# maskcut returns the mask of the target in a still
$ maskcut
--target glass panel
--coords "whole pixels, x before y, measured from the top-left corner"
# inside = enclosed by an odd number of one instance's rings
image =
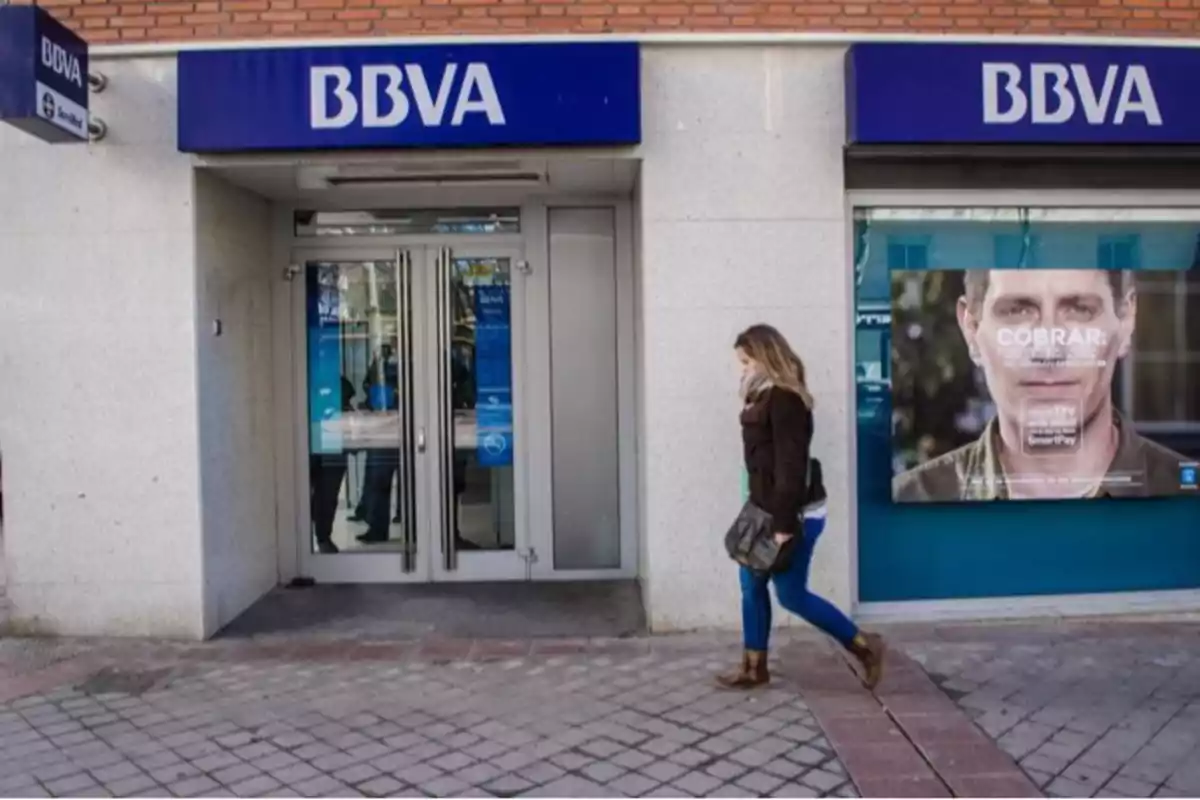
[[[450,288],[451,332],[450,353],[453,460],[452,512],[455,538],[459,553],[481,550],[513,550],[515,543],[513,464],[513,428],[510,258],[452,256],[450,260]]]
[[[1173,292],[1169,294],[1160,292],[1148,291],[1139,286],[1138,303],[1138,323],[1135,335],[1138,355],[1172,353],[1181,342],[1177,339],[1177,328],[1178,302]]]
[[[908,237],[888,237],[887,257],[889,269],[924,269],[927,263],[928,255],[928,242],[927,237],[916,237],[912,239]]]
[[[1097,260],[1100,269],[1138,269],[1140,258],[1139,237],[1135,234],[1120,236],[1103,236],[1099,237]]]
[[[310,263],[307,268],[308,391],[310,419],[310,489],[313,551],[328,554],[349,550],[406,550],[406,542],[413,542],[411,457],[405,443],[406,420],[411,419],[408,387],[411,379],[408,349],[399,345],[407,340],[409,306],[399,264],[389,261],[354,263]]]
[[[1141,360],[1134,369],[1134,406],[1140,420],[1169,421],[1177,419],[1177,398],[1182,399],[1182,391],[1186,389],[1185,382],[1186,376],[1179,371],[1174,364],[1168,362]]]
[[[378,236],[409,234],[487,234],[520,232],[519,209],[431,209],[397,210],[325,211],[302,210],[295,212],[294,218],[296,235],[302,237],[333,237]]]
[[[1200,214],[1195,210],[1148,210],[1143,213],[1089,209],[929,209],[863,209],[856,212],[857,337],[860,417],[865,404],[864,391],[882,372],[874,343],[877,287],[884,278],[891,284],[892,375],[889,452],[872,458],[881,479],[893,479],[892,498],[906,502],[1176,494],[1187,489],[1178,480],[1179,465],[1200,456],[1200,401],[1194,400],[1200,354],[1194,287],[1200,280]]]
[[[1189,274],[1188,292],[1184,303],[1185,309],[1183,329],[1183,334],[1185,342],[1200,342],[1200,284],[1191,283],[1191,275]],[[1190,352],[1192,362],[1200,361],[1200,352]],[[1200,274],[1200,270],[1196,270],[1197,274]]]
[[[994,260],[996,268],[1034,268],[1038,267],[1037,254],[1038,243],[1036,237],[1010,234],[995,235],[994,242]]]
[[[1106,284],[1094,275],[1059,274],[1063,288],[1089,276],[1106,303],[1103,317],[1109,321],[1114,292],[1136,284],[1139,300],[1131,346],[1114,354],[1112,406],[1136,424],[1127,426],[1159,447],[1135,447],[1160,466],[1146,493],[1194,491],[1191,467],[1171,463],[1160,447],[1192,459],[1200,457],[1200,309],[1194,287],[1183,296],[1175,286],[1200,287],[1197,251],[1200,208],[919,208],[855,210],[856,359],[859,378],[856,460],[859,588],[862,601],[1003,597],[1195,587],[1195,504],[1185,501],[1117,502],[989,503],[985,513],[965,505],[895,503],[895,476],[915,465],[964,462],[946,451],[978,441],[982,425],[997,415],[985,370],[1006,362],[967,342],[957,316],[962,287],[935,280],[931,273],[889,275],[886,251],[890,237],[929,236],[929,270],[960,274],[969,269],[1005,270],[1025,266],[1023,278],[1036,278],[1040,270],[1089,269],[1120,265],[1137,267],[1133,274]],[[892,326],[897,408],[893,416],[891,389],[875,392],[883,325],[891,305],[893,276],[898,281],[896,319]],[[1074,463],[1093,476],[1104,459],[1067,453],[1047,459],[1047,477],[1071,477]],[[927,497],[954,497],[956,474],[934,467],[916,488]],[[1042,347],[1043,375],[1071,369],[1066,359],[1054,359],[1056,348]],[[1022,393],[1019,381],[991,381],[1000,396]],[[1104,374],[1092,371],[1090,400],[1104,397]],[[1036,320],[1051,303],[1025,303],[1025,318]],[[989,448],[966,451],[992,457],[1004,445],[1002,431]],[[1027,394],[1057,392],[1051,381],[1034,382]],[[1067,307],[1064,328],[1088,315]],[[1033,259],[1021,264],[1019,241],[1026,239]],[[1091,417],[1091,431],[1107,432],[1102,417]],[[983,314],[962,315],[972,333]],[[1017,274],[998,272],[986,276],[1010,282]],[[1101,236],[1115,243],[1102,253]],[[1183,311],[1159,297],[1170,294]],[[987,303],[987,285],[975,290]],[[1130,530],[1141,533],[1131,548]]]
[[[857,209],[855,216],[860,262],[857,267],[860,285],[870,285],[891,269],[952,269],[1028,267],[1066,269],[1188,270],[1200,260],[1200,215],[1193,215],[1192,221],[1128,220],[1109,222],[1082,222],[1079,218],[1085,210],[1079,208],[1074,215],[1052,215],[1041,209],[913,209]],[[1028,243],[1025,263],[1013,263],[1021,253],[1020,243]],[[924,251],[915,258],[910,246],[924,244]],[[860,294],[862,300],[878,293]],[[1101,214],[1106,210],[1086,209]]]

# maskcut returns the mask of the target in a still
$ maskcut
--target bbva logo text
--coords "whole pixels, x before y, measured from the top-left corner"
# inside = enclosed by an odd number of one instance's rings
[[[483,63],[468,63],[461,72],[457,63],[447,63],[436,85],[431,87],[421,64],[383,64],[362,66],[357,81],[349,68],[338,66],[310,67],[310,124],[313,129],[341,129],[358,122],[365,128],[398,127],[410,117],[414,103],[422,125],[437,128],[447,121],[452,126],[461,126],[469,114],[480,114],[491,125],[505,125],[505,115],[488,66]]]
[[[83,87],[83,75],[79,57],[69,51],[60,45],[43,36],[40,43],[41,57],[41,62],[43,66],[64,78],[79,88]]]
[[[1014,63],[983,63],[982,68],[983,92],[983,120],[985,124],[1012,124],[1027,120],[1035,124],[1063,124],[1073,120],[1080,111],[1089,125],[1121,125],[1135,116],[1149,126],[1160,126],[1164,123],[1147,69],[1141,65],[1108,65],[1101,80],[1084,64],[1034,63],[1029,65],[1027,81],[1021,66]]]

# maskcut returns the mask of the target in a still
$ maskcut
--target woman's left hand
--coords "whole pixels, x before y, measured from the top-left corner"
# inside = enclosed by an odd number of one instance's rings
[[[778,532],[774,534],[775,541],[778,545],[782,545],[789,541],[792,537],[792,534],[786,533]]]

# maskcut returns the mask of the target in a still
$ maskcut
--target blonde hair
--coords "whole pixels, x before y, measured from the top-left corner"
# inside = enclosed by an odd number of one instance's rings
[[[734,347],[741,350],[758,365],[773,385],[796,394],[810,410],[815,407],[815,401],[806,384],[805,369],[803,362],[780,332],[772,326],[765,324],[758,324],[750,327],[737,336]]]

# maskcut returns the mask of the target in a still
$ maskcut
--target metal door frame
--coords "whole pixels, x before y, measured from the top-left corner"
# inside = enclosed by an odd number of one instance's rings
[[[534,533],[530,530],[528,467],[530,452],[527,433],[529,424],[527,375],[529,355],[527,345],[528,313],[524,249],[520,243],[503,243],[492,237],[480,236],[429,245],[426,250],[426,273],[435,277],[430,283],[429,305],[437,310],[431,335],[449,335],[447,317],[437,316],[448,312],[449,259],[458,257],[507,258],[509,262],[512,390],[514,441],[513,464],[514,550],[457,552],[453,544],[453,529],[449,517],[453,503],[452,464],[445,461],[451,457],[449,439],[453,418],[448,396],[450,375],[443,373],[439,382],[436,365],[430,364],[427,402],[431,419],[441,410],[440,423],[431,425],[430,453],[443,457],[442,465],[430,469],[438,480],[431,481],[429,499],[431,529],[440,540],[441,552],[432,561],[431,580],[438,582],[530,580]],[[426,356],[432,358],[445,352],[446,343],[426,348]]]
[[[327,583],[424,582],[429,580],[429,564],[421,534],[421,499],[428,494],[426,471],[419,462],[414,434],[422,425],[428,425],[423,393],[415,391],[427,371],[424,354],[426,347],[424,318],[427,312],[424,302],[426,277],[414,267],[408,250],[394,247],[318,247],[293,247],[291,300],[295,410],[295,472],[297,507],[295,542],[299,574]],[[408,348],[403,341],[396,341],[398,352],[408,351],[411,356],[403,377],[410,405],[403,423],[399,480],[408,482],[414,507],[409,546],[400,551],[344,551],[336,555],[312,553],[312,506],[308,500],[311,475],[309,466],[308,345],[306,273],[310,263],[358,263],[372,262],[395,262],[403,285],[407,284],[409,314],[400,334],[408,333]],[[412,544],[416,546],[415,559],[412,553]]]
[[[529,579],[528,448],[526,444],[526,306],[521,236],[508,234],[489,236],[406,236],[335,244],[297,243],[290,247],[292,287],[290,292],[295,410],[295,487],[297,502],[295,540],[298,574],[326,583],[407,583]],[[348,551],[333,555],[313,553],[309,463],[308,348],[306,272],[309,263],[359,263],[394,262],[402,273],[407,271],[409,345],[411,356],[407,377],[411,409],[406,421],[408,453],[402,453],[402,481],[405,464],[410,470],[409,485],[415,487],[414,561],[404,564],[412,548],[401,551]],[[439,371],[438,355],[444,346],[437,338],[442,325],[448,322],[443,305],[449,272],[447,254],[510,259],[514,427],[513,488],[515,545],[513,551],[473,551],[465,557],[454,552],[453,531],[447,516],[453,497],[451,463],[446,463],[447,432],[453,418],[439,407],[448,373]],[[416,442],[424,437],[424,451]]]

